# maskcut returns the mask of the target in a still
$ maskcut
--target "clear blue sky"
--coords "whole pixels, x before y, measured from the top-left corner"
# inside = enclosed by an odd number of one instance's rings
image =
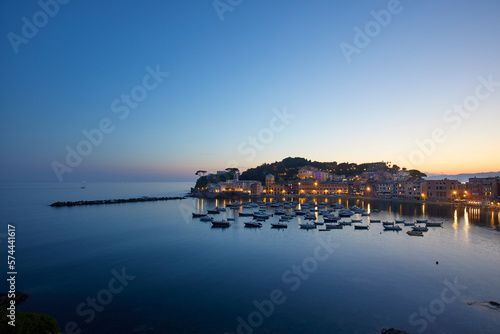
[[[498,127],[500,121],[500,66],[500,3],[496,1],[388,1],[247,1],[219,2],[218,11],[212,1],[70,1],[66,4],[42,0],[53,16],[41,13],[42,7],[36,2],[8,0],[0,4],[2,41],[0,86],[2,92],[0,127],[1,180],[58,180],[58,176],[65,181],[94,180],[191,180],[198,169],[217,171],[234,164],[241,169],[294,156],[323,161],[354,162],[387,161],[433,173],[483,172],[500,170]],[[94,137],[96,145],[89,142],[81,131],[96,129],[105,119],[107,133]],[[76,152],[80,143],[81,156],[67,162],[67,147]],[[138,98],[128,106],[122,96],[132,93]],[[158,68],[163,75],[143,79]],[[275,116],[286,111],[290,116],[283,121]],[[471,110],[448,109],[465,104]],[[377,24],[372,10],[381,13]],[[356,26],[367,36],[357,36]],[[38,31],[29,30],[33,23]]]

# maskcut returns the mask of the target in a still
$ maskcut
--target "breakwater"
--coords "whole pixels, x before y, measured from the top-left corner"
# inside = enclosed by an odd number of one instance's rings
[[[179,200],[185,199],[185,197],[141,197],[139,198],[120,199],[98,200],[87,201],[85,200],[80,201],[56,202],[49,205],[52,207],[70,207],[74,206],[95,205],[116,204],[125,203],[148,202],[156,201]]]

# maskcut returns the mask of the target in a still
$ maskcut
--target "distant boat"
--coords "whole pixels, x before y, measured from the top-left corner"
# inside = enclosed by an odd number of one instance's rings
[[[217,210],[221,212],[225,212],[226,210],[226,208],[222,207],[216,207],[216,211]]]
[[[252,216],[254,215],[253,211],[252,213],[246,212],[241,212],[240,211],[239,216]]]
[[[404,222],[404,226],[413,226],[416,224],[413,222]]]
[[[287,224],[281,223],[271,223],[271,227],[274,228],[286,228],[288,227]]]
[[[425,226],[413,226],[412,229],[414,231],[419,231],[424,232],[428,231],[428,228]]]
[[[307,212],[300,210],[296,210],[295,213],[297,215],[306,215],[307,213]]]
[[[303,224],[299,224],[300,228],[305,229],[315,229],[316,227],[316,225],[312,223],[301,223]]]
[[[199,218],[207,216],[207,214],[205,213],[192,213],[192,217],[195,218]]]
[[[360,219],[351,219],[351,222],[354,223],[359,223],[363,221]]]
[[[440,222],[426,222],[426,226],[429,227],[442,227],[442,224],[444,223]]]
[[[350,225],[353,223],[350,221],[339,221],[339,224],[344,225]]]
[[[316,218],[317,217],[313,214],[306,214],[304,217],[304,219],[315,220]]]
[[[420,231],[407,231],[407,234],[411,236],[423,236],[423,233]]]
[[[262,223],[258,222],[245,222],[244,225],[245,223],[245,227],[262,227]]]
[[[404,224],[405,222],[405,220],[396,220],[395,223],[398,224]]]
[[[324,222],[337,222],[340,218],[340,217],[324,216],[323,218]]]
[[[227,221],[221,220],[223,221],[212,221],[213,228],[214,227],[229,227],[231,224]]]
[[[276,209],[274,213],[277,215],[285,215],[286,213],[285,211],[281,209]]]
[[[393,226],[390,226],[386,225],[385,227],[384,225],[384,230],[390,230],[399,231],[403,229],[401,227],[397,225]]]
[[[354,227],[356,229],[369,229],[369,225],[367,225],[355,224]]]
[[[335,223],[337,224],[325,224],[325,227],[328,229],[342,229],[343,227],[343,225],[339,223]]]
[[[212,209],[214,210],[207,210],[208,214],[218,214],[221,212],[217,209]]]
[[[363,216],[371,216],[369,215],[371,214],[364,212],[360,215]]]
[[[417,219],[416,222],[417,224],[421,224],[426,223],[429,221],[426,219]]]
[[[229,221],[235,221],[235,218],[233,217],[231,217],[226,219]]]
[[[312,222],[316,225],[324,225],[324,222],[318,221]]]
[[[386,221],[386,222],[381,223],[385,226],[383,227],[388,226],[394,226],[394,222],[390,222]]]
[[[343,210],[339,211],[339,217],[351,217],[354,213],[348,210]]]
[[[376,213],[380,212],[380,210],[378,209],[374,209],[372,210],[371,211],[371,212]]]
[[[204,216],[200,218],[200,221],[212,221],[213,219],[213,217],[205,216]]]
[[[378,220],[370,219],[370,223],[380,223],[381,221],[382,220]]]

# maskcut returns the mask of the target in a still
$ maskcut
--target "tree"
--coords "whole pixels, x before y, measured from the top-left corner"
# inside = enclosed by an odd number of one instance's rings
[[[201,173],[201,176],[206,176],[204,175],[208,172],[203,170],[198,170],[195,174],[195,175],[200,176]]]

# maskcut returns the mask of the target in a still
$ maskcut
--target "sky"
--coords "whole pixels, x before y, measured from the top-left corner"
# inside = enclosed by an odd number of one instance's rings
[[[392,0],[388,1],[218,0],[83,1],[69,0],[9,1],[0,3],[1,60],[0,141],[0,181],[182,181],[195,179],[196,170],[218,171],[232,166],[242,170],[291,156],[314,160],[358,163],[384,161],[429,173],[453,174],[500,171],[498,128],[500,121],[500,40],[498,33],[500,18],[500,2],[493,0],[465,1]]]

